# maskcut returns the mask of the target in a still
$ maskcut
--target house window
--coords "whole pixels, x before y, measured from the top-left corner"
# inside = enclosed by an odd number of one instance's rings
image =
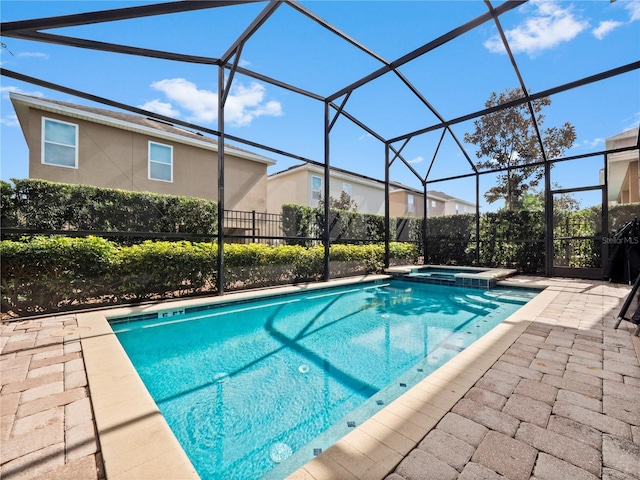
[[[436,207],[436,202],[435,200],[431,200],[431,207],[434,208]]]
[[[311,176],[311,199],[313,204],[317,204],[320,199],[321,199],[322,195],[322,178],[317,176]]]
[[[352,192],[352,188],[351,184],[347,183],[343,183],[342,187],[342,191],[346,194],[349,200],[351,200]]]
[[[78,125],[42,117],[42,163],[48,165],[52,165],[71,168],[78,168]]]
[[[455,207],[455,213],[458,214],[459,214],[459,206],[456,202]]]
[[[172,182],[173,151],[173,147],[149,141],[149,179],[168,182]]]
[[[413,213],[414,211],[414,197],[412,194],[408,194],[407,199],[407,209],[408,213]]]

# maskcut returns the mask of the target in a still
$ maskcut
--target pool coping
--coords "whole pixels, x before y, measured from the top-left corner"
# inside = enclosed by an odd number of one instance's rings
[[[459,354],[288,477],[292,480],[315,480],[330,478],[374,480],[386,477],[491,366],[560,292],[550,286]],[[156,405],[108,323],[107,318],[127,316],[167,310],[167,302],[134,307],[120,307],[77,315],[79,330],[98,437],[107,479],[195,479],[199,476]],[[260,291],[260,295],[271,296],[388,279],[390,275],[371,275],[334,280],[327,282],[280,287]],[[234,293],[218,297],[204,297],[169,302],[170,308],[177,309],[215,303],[225,303],[255,297],[256,291]],[[508,286],[524,286],[503,282]]]

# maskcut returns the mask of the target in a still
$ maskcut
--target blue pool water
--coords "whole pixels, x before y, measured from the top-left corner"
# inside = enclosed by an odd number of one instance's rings
[[[171,317],[112,324],[114,330],[157,405],[203,479],[249,479],[285,477],[465,348],[535,296],[536,292],[517,289],[482,290],[393,280],[254,300]]]

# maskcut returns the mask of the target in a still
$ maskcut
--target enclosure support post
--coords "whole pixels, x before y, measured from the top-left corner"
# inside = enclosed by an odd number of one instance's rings
[[[475,178],[476,180],[476,220],[475,224],[476,232],[476,245],[475,249],[476,265],[480,267],[480,204],[480,175],[476,172]]]
[[[422,249],[423,257],[422,264],[425,265],[427,264],[427,239],[428,231],[427,218],[428,218],[427,211],[428,213],[427,185],[426,180],[422,182],[423,186],[423,217],[422,234],[423,242]]]
[[[545,169],[545,275],[550,278],[553,274],[554,254],[554,243],[553,208],[553,196],[551,190],[551,178],[550,173],[551,169],[551,165],[549,161],[544,163]]]
[[[324,222],[322,239],[324,248],[323,281],[330,281],[330,197],[330,142],[329,138],[330,132],[330,106],[329,102],[325,101],[325,119],[324,142]]]
[[[605,152],[604,159],[603,172],[602,201],[602,223],[601,228],[602,242],[601,240],[602,249],[601,253],[602,259],[602,269],[603,273],[609,271],[609,247],[605,243],[604,238],[609,236],[609,225],[608,202],[608,154]]]
[[[217,231],[218,235],[217,278],[217,295],[223,295],[224,291],[224,193],[224,107],[225,89],[224,68],[219,66],[218,71],[218,129],[219,131],[218,140],[218,226]]]
[[[390,165],[389,144],[385,144],[385,240],[384,263],[384,268],[389,268],[390,264],[390,249],[389,245],[390,239],[390,220],[389,189]]]

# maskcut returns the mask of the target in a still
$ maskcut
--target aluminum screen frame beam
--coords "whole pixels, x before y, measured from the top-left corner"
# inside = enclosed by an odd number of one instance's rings
[[[60,28],[139,18],[198,10],[264,1],[259,0],[185,0],[131,7],[120,8],[73,14],[16,21],[2,23],[2,36],[16,37],[15,34],[54,28]]]
[[[640,61],[636,61],[625,65],[608,70],[570,82],[533,94],[508,102],[481,110],[443,122],[390,139],[389,141],[394,143],[410,137],[444,128],[489,114],[494,112],[523,104],[528,102],[583,86],[640,69]]]
[[[328,101],[332,101],[353,90],[379,77],[440,46],[489,21],[493,18],[491,13],[487,12],[439,37],[392,62],[387,66],[382,67],[357,81],[327,97]],[[495,11],[499,15],[515,8],[525,3],[528,0],[509,0],[498,7]]]

